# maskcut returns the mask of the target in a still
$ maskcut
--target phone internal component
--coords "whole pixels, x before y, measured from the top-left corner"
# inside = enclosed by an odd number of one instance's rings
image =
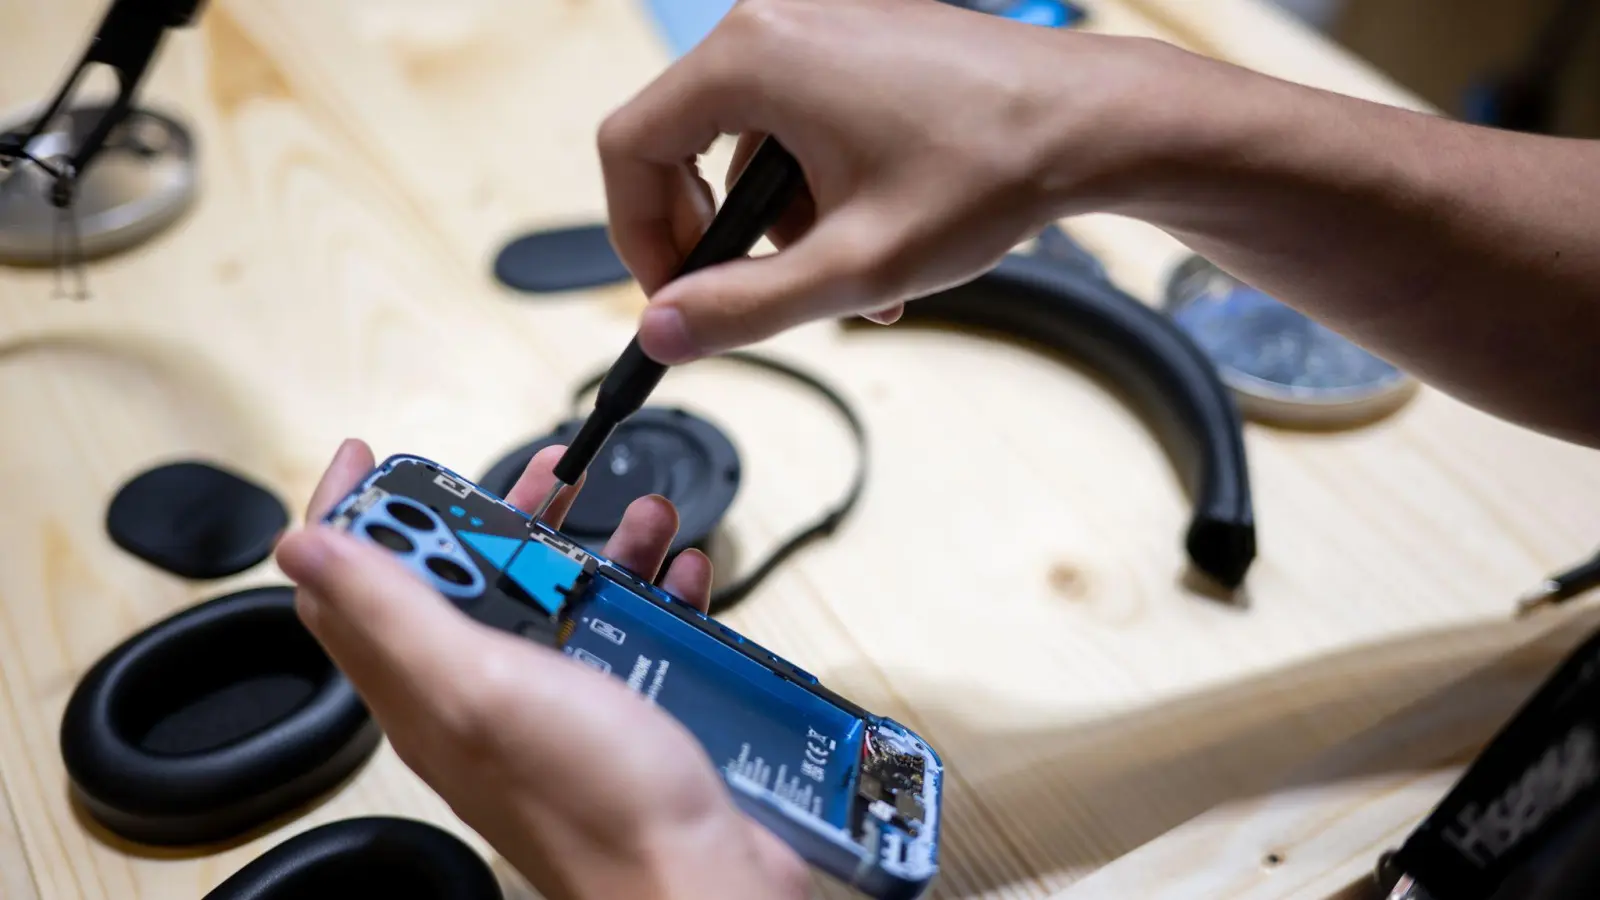
[[[575,629],[561,649],[576,660],[625,681],[637,694],[669,711],[697,737],[716,764],[764,787],[795,807],[839,827],[846,827],[863,730],[861,720],[652,602],[640,602],[627,586],[607,578],[603,570],[586,595],[568,610]]]
[[[870,819],[904,830],[913,836],[919,833],[926,816],[923,799],[927,763],[922,756],[897,746],[899,739],[894,735],[881,729],[875,729],[862,735],[862,763],[857,785],[855,804],[856,810],[855,823],[857,833],[872,832],[877,829],[869,824]]]

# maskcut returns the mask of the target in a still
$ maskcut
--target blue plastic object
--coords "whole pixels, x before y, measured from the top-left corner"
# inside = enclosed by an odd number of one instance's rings
[[[645,0],[674,57],[681,56],[698,44],[735,5],[734,0]],[[985,11],[1008,18],[1048,27],[1073,27],[1087,18],[1083,8],[1066,0],[979,0],[941,0],[956,5]]]
[[[734,0],[645,0],[674,57],[684,55],[702,40],[734,5]]]

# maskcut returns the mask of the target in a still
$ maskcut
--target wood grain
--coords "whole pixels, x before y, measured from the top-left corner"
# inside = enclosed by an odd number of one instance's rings
[[[536,300],[499,290],[488,276],[494,250],[518,230],[597,217],[605,206],[592,137],[599,120],[667,63],[655,33],[632,1],[214,0],[196,29],[173,34],[147,85],[148,101],[191,122],[202,150],[202,200],[180,226],[137,251],[90,268],[91,302],[52,300],[50,272],[0,270],[0,460],[11,475],[0,515],[0,769],[16,838],[0,823],[0,864],[21,854],[40,898],[194,898],[286,835],[341,816],[390,812],[433,820],[477,840],[387,751],[316,808],[230,846],[167,854],[125,845],[92,828],[67,802],[55,733],[76,678],[117,641],[174,610],[233,587],[278,580],[271,565],[220,584],[187,585],[115,551],[100,529],[105,502],[121,481],[157,461],[186,454],[217,458],[276,488],[298,510],[341,437],[363,436],[381,453],[415,451],[471,473],[564,416],[567,388],[624,346],[642,300],[632,286]],[[1311,436],[1251,427],[1248,442],[1261,527],[1261,556],[1242,605],[1222,605],[1187,587],[1180,539],[1187,505],[1171,466],[1137,418],[1090,373],[1001,343],[948,331],[815,325],[762,348],[826,375],[863,410],[874,449],[864,503],[835,540],[799,555],[727,621],[825,679],[834,688],[923,732],[951,767],[942,897],[1039,897],[1064,888],[1211,808],[1267,793],[1287,772],[1472,670],[1506,646],[1484,636],[1527,582],[1587,551],[1600,531],[1600,459],[1489,418],[1429,390],[1392,420],[1352,434]],[[825,405],[783,381],[711,361],[671,373],[657,397],[712,417],[737,439],[747,477],[728,519],[731,572],[831,501],[849,479],[849,441]],[[1413,102],[1355,62],[1247,0],[1108,0],[1095,6],[1099,29],[1156,36],[1384,102]],[[0,108],[35,102],[82,46],[99,3],[0,1]],[[1149,227],[1108,216],[1068,222],[1128,290],[1149,301],[1183,247]],[[719,175],[725,143],[705,166]]]
[[[1356,898],[1370,888],[1373,870],[1382,852],[1396,848],[1450,787],[1463,768],[1565,658],[1594,633],[1600,617],[1591,609],[1541,622],[1472,628],[1471,633],[1447,636],[1451,643],[1470,642],[1472,667],[1460,677],[1304,766],[1260,795],[1230,800],[1103,868],[1057,896],[1061,900],[1097,900],[1133,896],[1153,898]],[[1386,666],[1419,660],[1421,644],[1380,648]]]

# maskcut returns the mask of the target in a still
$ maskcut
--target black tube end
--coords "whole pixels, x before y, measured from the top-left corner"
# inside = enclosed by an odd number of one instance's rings
[[[1198,517],[1192,521],[1186,537],[1186,550],[1195,566],[1206,575],[1228,590],[1235,590],[1241,586],[1256,557],[1256,536],[1253,522],[1224,520],[1208,517]]]

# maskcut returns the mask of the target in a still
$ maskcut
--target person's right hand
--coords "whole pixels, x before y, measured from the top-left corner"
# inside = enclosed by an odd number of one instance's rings
[[[603,123],[599,137],[613,243],[652,301],[641,320],[641,347],[655,360],[672,365],[760,340],[806,321],[859,314],[885,322],[895,319],[903,302],[975,277],[1063,212],[1063,197],[1080,204],[1102,191],[1142,150],[1127,124],[1122,96],[1151,74],[1143,42],[1039,27],[927,0],[741,0],[700,44]],[[667,284],[712,214],[711,192],[698,175],[695,159],[722,134],[742,135],[730,182],[763,135],[771,134],[800,161],[809,188],[769,236],[781,252],[708,268]]]

